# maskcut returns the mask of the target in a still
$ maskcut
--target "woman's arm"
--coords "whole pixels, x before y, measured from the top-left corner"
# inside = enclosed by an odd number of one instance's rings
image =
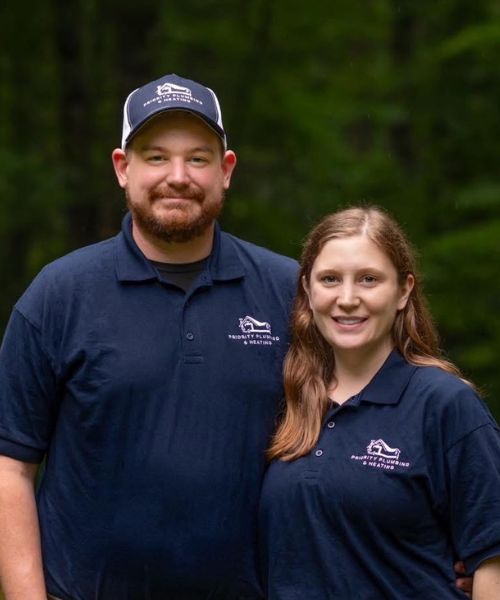
[[[487,560],[480,564],[474,574],[473,588],[472,593],[472,600],[500,600],[500,557],[494,557],[494,558]]]
[[[34,493],[37,465],[23,462],[4,456],[0,456],[0,579],[6,600],[47,600],[43,573],[38,519]]]

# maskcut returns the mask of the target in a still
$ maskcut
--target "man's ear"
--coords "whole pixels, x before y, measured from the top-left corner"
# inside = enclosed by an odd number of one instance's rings
[[[127,156],[125,151],[120,148],[115,148],[112,153],[112,161],[115,172],[119,185],[123,188],[125,188],[128,180],[127,171],[128,165],[128,161]]]
[[[225,152],[222,161],[222,167],[224,175],[224,179],[223,184],[225,190],[229,189],[232,174],[237,162],[236,154],[233,151],[229,150]]]

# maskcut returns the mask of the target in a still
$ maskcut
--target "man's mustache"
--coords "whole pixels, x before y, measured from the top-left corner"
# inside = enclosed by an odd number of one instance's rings
[[[180,191],[174,190],[168,187],[164,186],[162,187],[158,187],[154,189],[150,192],[149,196],[151,200],[168,199],[185,199],[189,200],[202,201],[204,196],[202,192],[197,190],[189,189]]]

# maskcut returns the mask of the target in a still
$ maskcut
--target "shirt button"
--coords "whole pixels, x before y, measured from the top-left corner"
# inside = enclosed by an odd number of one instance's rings
[[[322,456],[323,452],[321,449],[319,449],[315,451],[315,455],[318,457]]]
[[[335,423],[334,421],[330,421],[329,423],[328,421],[327,427],[331,429],[335,427]]]
[[[186,339],[190,341],[192,341],[194,338],[194,334],[191,332],[187,332],[186,335]]]

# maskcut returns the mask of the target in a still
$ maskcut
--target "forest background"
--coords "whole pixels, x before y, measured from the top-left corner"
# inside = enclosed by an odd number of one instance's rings
[[[219,94],[230,145],[240,159],[221,222],[232,233],[298,258],[305,233],[323,215],[349,203],[376,203],[388,209],[400,221],[419,250],[425,286],[446,352],[481,388],[496,417],[500,419],[499,355],[500,351],[500,175],[498,155],[500,126],[500,2],[496,0],[361,0],[308,0],[205,0],[118,2],[40,0],[28,6],[8,0],[0,6],[0,333],[15,301],[42,265],[72,249],[116,234],[125,210],[123,196],[112,171],[110,151],[119,144],[123,101],[130,90],[169,71],[203,82]]]

